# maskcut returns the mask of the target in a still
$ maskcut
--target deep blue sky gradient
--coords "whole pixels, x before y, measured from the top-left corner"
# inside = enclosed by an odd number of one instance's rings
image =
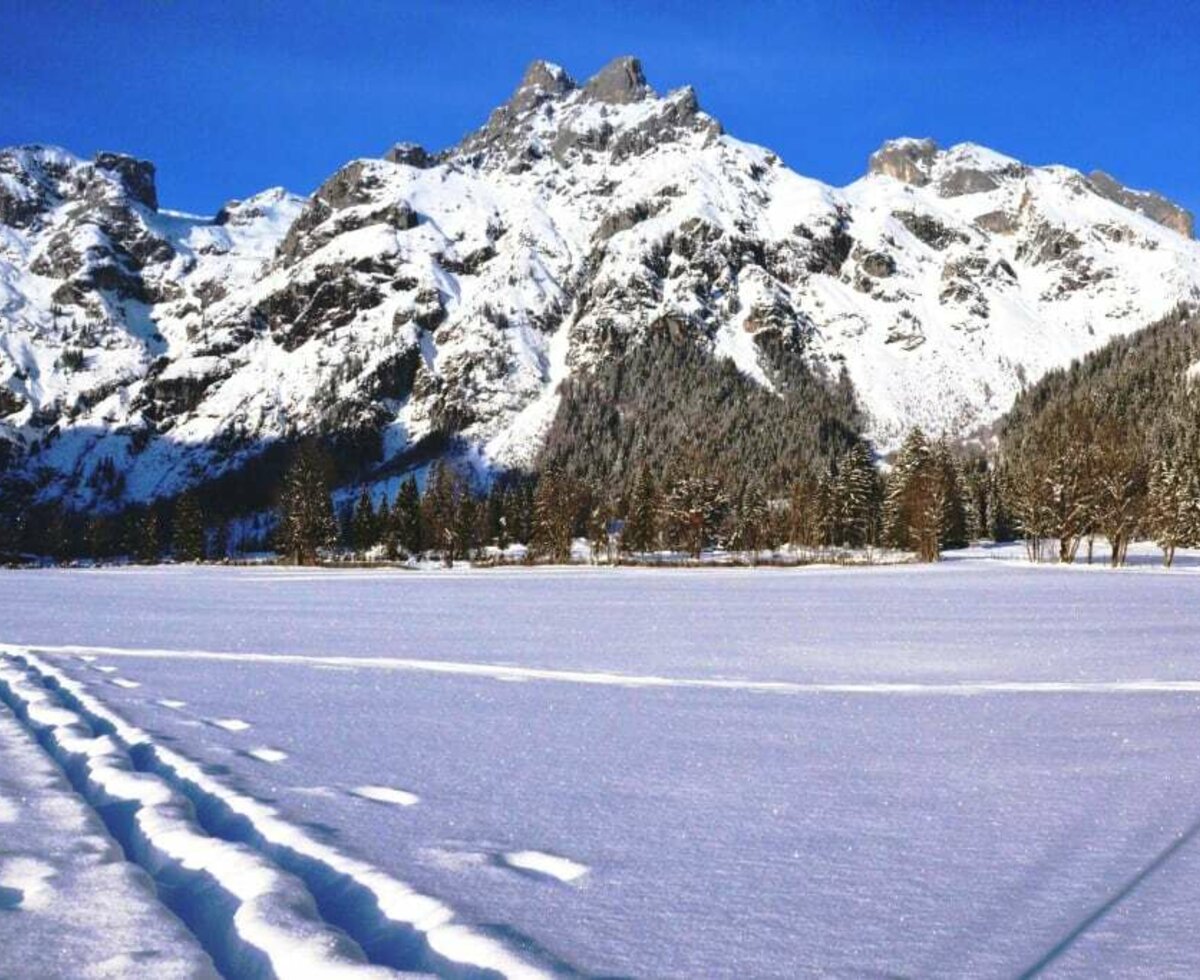
[[[46,141],[88,156],[100,148],[127,151],[156,161],[163,206],[211,214],[225,201],[278,183],[306,194],[338,166],[357,156],[380,155],[393,141],[409,139],[435,150],[456,141],[510,94],[528,61],[540,57],[560,63],[581,80],[618,54],[637,54],[660,92],[691,82],[702,103],[734,136],[770,146],[799,172],[841,185],[861,175],[868,155],[884,138],[929,134],[943,144],[972,139],[1032,162],[1107,169],[1132,186],[1155,188],[1200,211],[1200,4],[1083,2],[753,2],[532,3],[428,2],[125,0],[0,0],[0,145]]]

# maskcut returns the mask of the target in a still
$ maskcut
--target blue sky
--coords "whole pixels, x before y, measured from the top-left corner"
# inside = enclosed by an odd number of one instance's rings
[[[1083,3],[763,2],[523,3],[311,2],[163,0],[0,0],[0,144],[54,142],[82,155],[113,148],[150,158],[158,164],[160,199],[165,206],[208,213],[225,201],[278,183],[306,193],[349,158],[382,153],[393,141],[409,139],[435,149],[457,141],[513,90],[527,62],[539,57],[560,63],[581,80],[619,54],[637,54],[660,92],[690,82],[704,105],[737,137],[771,146],[799,172],[841,185],[860,175],[871,150],[892,135],[928,135],[945,144],[972,139],[1032,162],[1108,169],[1129,185],[1156,188],[1200,211],[1200,12],[1187,3]]]

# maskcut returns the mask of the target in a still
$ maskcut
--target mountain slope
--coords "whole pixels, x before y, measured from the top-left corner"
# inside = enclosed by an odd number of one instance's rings
[[[277,190],[231,205],[210,221],[158,210],[151,165],[108,153],[89,163],[45,147],[0,151],[0,420],[11,472],[31,481],[35,494],[82,506],[148,499],[237,470],[268,447],[311,432],[351,438],[365,473],[402,469],[421,448],[453,440],[481,468],[533,466],[549,432],[560,451],[580,403],[561,394],[615,390],[603,373],[656,337],[684,346],[716,365],[729,360],[746,381],[795,411],[780,383],[780,361],[814,393],[806,405],[850,438],[861,410],[867,435],[890,449],[913,423],[953,434],[995,420],[1036,377],[1200,295],[1200,247],[1190,239],[1191,216],[1155,195],[1127,190],[1106,175],[1024,164],[972,144],[940,150],[928,140],[895,140],[873,156],[866,177],[840,190],[794,174],[771,152],[725,135],[688,88],[658,96],[635,60],[623,57],[580,87],[557,66],[534,63],[510,100],[457,146],[434,155],[410,144],[344,166],[305,201]],[[858,405],[845,406],[843,368]]]

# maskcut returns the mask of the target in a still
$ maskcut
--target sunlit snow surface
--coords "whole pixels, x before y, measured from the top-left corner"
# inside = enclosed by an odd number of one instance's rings
[[[1067,976],[1186,976],[1200,973],[1200,840],[1200,608],[1197,569],[1071,570],[983,560],[875,570],[526,570],[431,573],[202,569],[11,572],[0,575],[0,641],[24,647],[158,745],[200,765],[216,785],[260,802],[304,837],[443,903],[460,925],[563,972],[649,976],[1013,976],[1029,970]],[[18,913],[0,908],[0,930]]]

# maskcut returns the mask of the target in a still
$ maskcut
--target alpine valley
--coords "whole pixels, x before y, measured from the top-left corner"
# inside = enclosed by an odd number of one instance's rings
[[[693,439],[738,447],[759,469],[791,470],[863,436],[886,454],[917,424],[931,434],[963,436],[994,424],[1025,388],[1047,373],[1200,299],[1200,254],[1190,214],[1156,194],[1128,189],[1104,173],[1026,164],[981,146],[898,138],[871,155],[864,177],[841,189],[798,175],[771,151],[727,135],[689,87],[658,95],[634,58],[619,58],[583,85],[544,61],[531,65],[513,95],[459,144],[436,153],[408,143],[343,166],[306,199],[275,187],[202,218],[159,207],[153,164],[110,152],[87,161],[46,145],[0,149],[0,467],[7,497],[102,511],[174,496],[188,487],[267,478],[288,446],[313,435],[333,448],[341,484],[389,481],[443,455],[481,476],[557,463],[621,478]]]

